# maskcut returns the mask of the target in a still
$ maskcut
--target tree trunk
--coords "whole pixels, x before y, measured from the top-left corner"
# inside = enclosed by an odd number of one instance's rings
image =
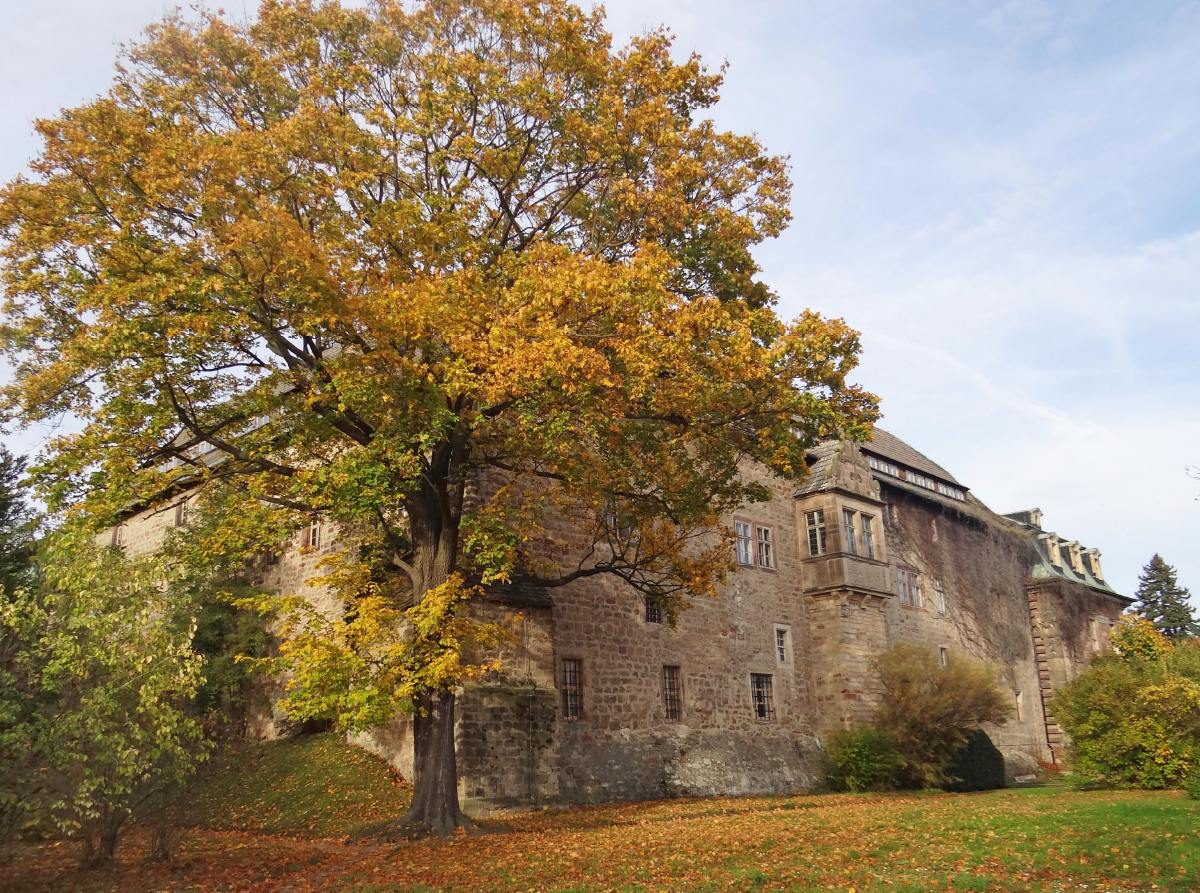
[[[83,830],[83,852],[80,865],[85,868],[95,868],[110,864],[114,861],[116,848],[119,842],[121,828],[127,815],[126,810],[105,808],[99,817],[84,823]]]
[[[419,696],[414,702],[417,709],[413,725],[414,771],[412,804],[401,823],[435,834],[448,833],[458,828],[473,827],[459,806],[454,733],[454,713],[455,695],[452,689],[439,689]]]

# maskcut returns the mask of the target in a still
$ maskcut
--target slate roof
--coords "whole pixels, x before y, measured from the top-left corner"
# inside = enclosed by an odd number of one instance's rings
[[[838,462],[841,452],[841,443],[836,440],[828,440],[818,444],[810,450],[806,457],[808,462],[809,476],[796,490],[794,495],[798,497],[823,490],[828,486],[830,479],[836,475]]]
[[[862,450],[890,460],[899,465],[907,467],[957,485],[963,487],[948,471],[898,438],[888,432],[876,427],[873,441],[861,445]]]

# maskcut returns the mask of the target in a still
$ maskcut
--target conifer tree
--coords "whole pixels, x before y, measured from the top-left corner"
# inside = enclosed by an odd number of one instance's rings
[[[1168,637],[1200,637],[1200,625],[1187,602],[1189,590],[1178,585],[1175,569],[1156,554],[1144,568],[1139,578],[1139,587],[1136,594],[1138,600],[1131,610],[1153,623],[1158,630]]]

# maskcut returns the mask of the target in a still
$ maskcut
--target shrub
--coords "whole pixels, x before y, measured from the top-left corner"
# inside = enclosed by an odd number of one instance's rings
[[[908,645],[897,645],[880,655],[877,664],[883,688],[883,697],[875,724],[895,740],[904,762],[899,779],[904,786],[917,787],[939,786],[948,781],[946,768],[952,758],[967,743],[968,731],[984,723],[1004,723],[1013,709],[995,681],[995,672],[991,667],[950,655],[947,666],[942,666],[938,655],[931,650]]]
[[[893,789],[903,761],[894,738],[884,731],[868,726],[856,726],[850,729],[840,730],[831,737],[827,745],[827,754],[830,765],[828,775],[830,784],[835,790],[856,792]]]
[[[1126,788],[1162,789],[1185,786],[1200,770],[1200,643],[1189,639],[1174,645],[1142,618],[1125,618],[1111,637],[1118,652],[1099,656],[1088,670],[1060,690],[1050,706],[1062,727],[1074,740],[1068,757],[1080,782]]]
[[[948,781],[944,786],[947,791],[966,792],[1000,789],[1006,787],[1006,774],[1004,757],[985,732],[980,729],[968,730],[966,743],[954,754],[945,769]]]

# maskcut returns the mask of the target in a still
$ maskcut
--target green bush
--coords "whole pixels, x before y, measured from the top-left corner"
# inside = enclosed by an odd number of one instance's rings
[[[1185,788],[1188,794],[1191,799],[1200,800],[1200,766],[1192,771],[1185,784]]]
[[[886,790],[895,788],[897,775],[904,763],[894,738],[886,732],[868,726],[857,726],[836,732],[829,740],[826,750],[829,761],[828,780],[835,790],[854,792]]]
[[[1190,639],[1174,644],[1159,634],[1147,620],[1126,618],[1111,637],[1118,652],[1099,656],[1088,670],[1059,691],[1051,707],[1061,726],[1074,739],[1068,759],[1080,783],[1126,788],[1158,789],[1191,786],[1200,762],[1200,642]]]
[[[957,792],[983,791],[1005,788],[1006,778],[1004,757],[985,732],[978,728],[967,731],[967,741],[953,756],[945,768],[945,773],[949,780],[944,786],[946,790]]]

